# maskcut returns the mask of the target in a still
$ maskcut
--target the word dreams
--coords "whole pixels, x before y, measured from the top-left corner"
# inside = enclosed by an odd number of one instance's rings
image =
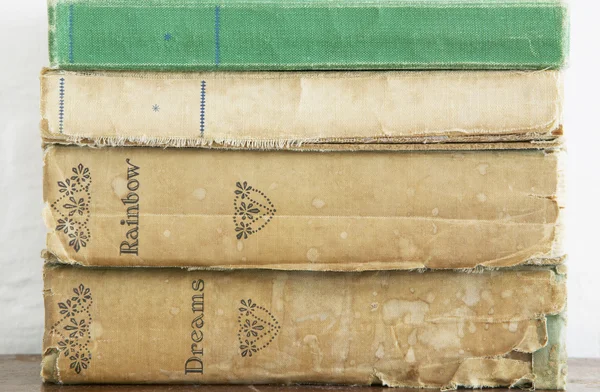
[[[204,357],[203,347],[204,333],[203,335],[204,319],[204,292],[205,284],[203,280],[196,280],[192,282],[192,288],[195,292],[192,298],[191,308],[194,318],[191,323],[192,331],[190,335],[192,341],[191,346],[191,355],[185,363],[185,374],[195,374],[193,373],[203,374],[203,355]]]

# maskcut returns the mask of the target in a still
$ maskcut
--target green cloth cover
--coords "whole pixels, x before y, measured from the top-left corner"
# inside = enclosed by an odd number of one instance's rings
[[[560,68],[565,62],[567,47],[567,14],[565,5],[559,0],[245,0],[49,0],[50,56],[52,66],[67,69],[196,70],[403,69],[533,69]]]

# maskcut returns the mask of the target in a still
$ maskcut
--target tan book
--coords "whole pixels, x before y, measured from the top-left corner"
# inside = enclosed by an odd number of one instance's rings
[[[52,147],[46,150],[44,174],[45,219],[49,232],[47,238],[48,256],[64,262],[90,266],[180,266],[325,270],[432,269],[469,269],[481,266],[497,268],[527,264],[558,264],[565,257],[561,245],[561,153],[544,151],[384,152],[327,153],[295,152],[221,151],[194,149]]]
[[[42,375],[46,381],[70,384],[95,383],[329,383],[441,388],[518,386],[554,389],[565,387],[566,355],[564,339],[565,276],[547,268],[463,273],[451,271],[407,272],[363,272],[359,273],[279,271],[209,271],[173,269],[86,268],[63,266],[48,266],[44,273],[46,318]]]
[[[559,71],[502,71],[353,72],[233,72],[176,73],[168,72],[77,72],[53,70],[42,73],[42,135],[46,143],[73,143],[103,145],[210,146],[261,148],[279,148],[314,143],[412,143],[504,142],[554,139],[562,134],[562,79]]]

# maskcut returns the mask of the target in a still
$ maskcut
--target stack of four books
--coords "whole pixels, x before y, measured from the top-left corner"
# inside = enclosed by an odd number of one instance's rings
[[[560,69],[566,58],[566,7],[559,1],[337,1],[311,0],[280,3],[246,0],[211,2],[191,0],[51,0],[49,4],[51,68],[42,74],[42,136],[45,144],[44,215],[48,227],[45,278],[46,327],[42,375],[46,381],[61,383],[329,383],[440,388],[516,386],[564,389],[566,372],[564,338],[566,290],[562,233],[562,90]]]

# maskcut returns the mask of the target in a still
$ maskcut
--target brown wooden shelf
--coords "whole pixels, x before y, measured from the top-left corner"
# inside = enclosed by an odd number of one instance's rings
[[[293,392],[379,392],[383,391],[396,392],[414,392],[418,390],[404,388],[394,389],[374,387],[312,386],[251,386],[245,385],[241,386],[221,385],[210,386],[158,385],[97,385],[75,386],[62,386],[42,383],[39,375],[41,357],[37,355],[9,355],[0,357],[0,391],[14,392],[47,391],[61,391],[106,392],[110,391],[125,392],[186,392],[190,391],[213,392],[271,392],[283,390]],[[600,391],[600,359],[570,359],[569,364],[569,379],[568,392],[585,392]],[[494,392],[509,391],[505,389],[495,389]]]

